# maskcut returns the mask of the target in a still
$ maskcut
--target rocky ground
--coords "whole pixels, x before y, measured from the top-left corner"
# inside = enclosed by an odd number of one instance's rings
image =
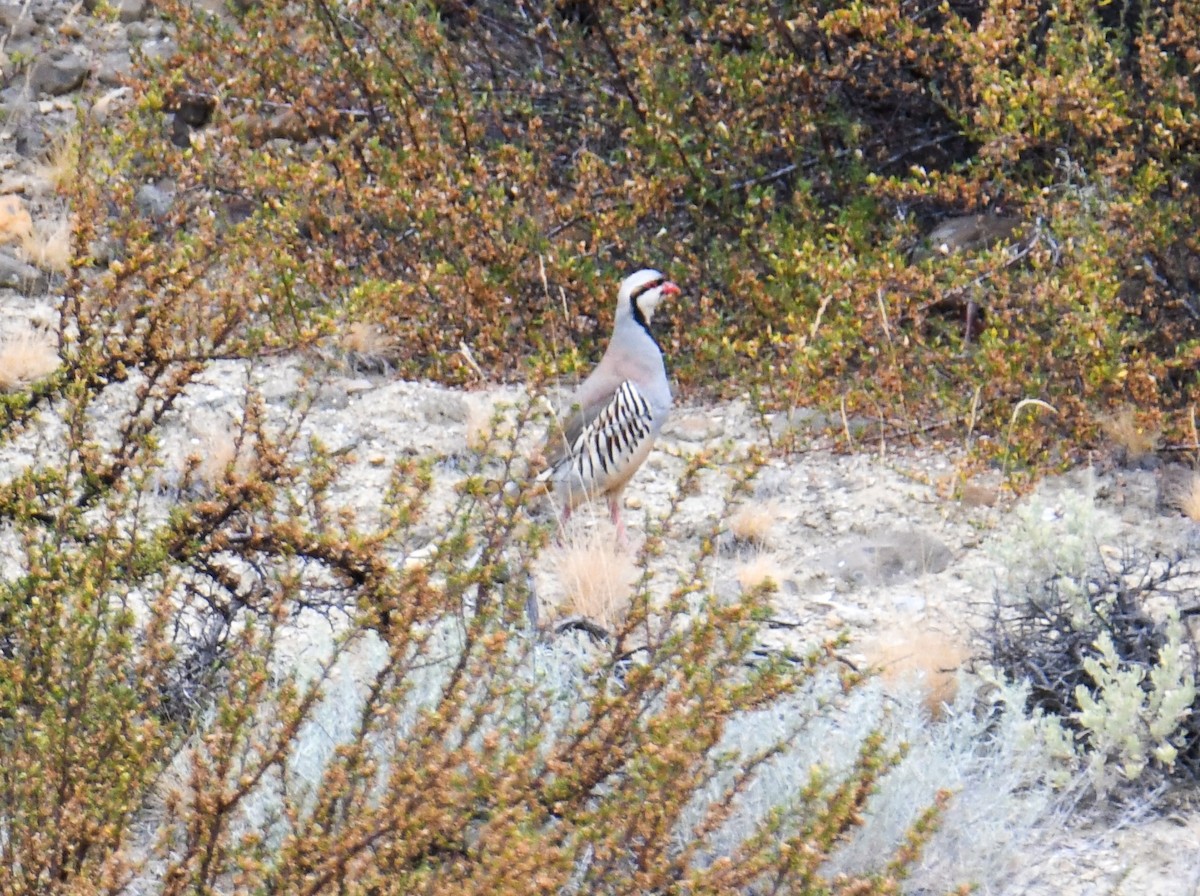
[[[713,572],[716,591],[732,595],[769,577],[780,585],[768,645],[794,647],[843,628],[853,635],[852,657],[883,667],[896,682],[917,676],[934,702],[952,697],[953,671],[971,654],[995,592],[1015,565],[1030,562],[1030,539],[1089,538],[1102,556],[1137,547],[1150,552],[1195,554],[1200,548],[1195,524],[1163,502],[1164,470],[1104,466],[1049,479],[1020,501],[1003,491],[1001,475],[960,482],[954,449],[881,443],[864,431],[852,452],[813,435],[806,450],[767,460],[747,496],[726,502],[730,474],[715,463],[699,493],[683,503],[665,555],[657,560],[662,576],[685,565],[701,537],[715,529],[721,545]],[[56,320],[56,288],[67,265],[60,243],[69,212],[54,192],[54,149],[80,113],[100,117],[121,95],[132,49],[156,55],[170,51],[170,40],[143,0],[119,0],[116,19],[99,21],[84,6],[44,1],[0,6],[3,126],[0,130],[0,351],[25,354],[30,377],[47,370],[54,360],[38,343],[39,331]],[[520,390],[496,387],[467,392],[332,369],[305,426],[328,446],[354,457],[341,496],[364,515],[376,508],[392,462],[403,456],[438,455],[435,498],[448,499],[459,471],[452,461],[479,440],[495,407],[525,400]],[[990,891],[1085,894],[1184,894],[1200,892],[1200,815],[1184,797],[1172,809],[1117,826],[1108,815],[1069,831],[1053,831],[1057,849]],[[665,508],[688,458],[700,450],[733,459],[777,436],[795,420],[760,418],[742,401],[708,407],[683,401],[656,450],[629,489],[627,511],[635,549],[647,522]],[[541,623],[584,613],[601,620],[620,612],[620,602],[637,572],[632,553],[613,551],[611,527],[599,511],[579,516],[558,553],[547,555],[536,581]],[[179,463],[189,452],[213,453],[235,420],[247,371],[231,361],[211,368],[172,419],[165,444]],[[302,385],[299,359],[275,359],[255,372],[272,406],[282,409]],[[170,201],[155,185],[147,185],[146,203]],[[5,455],[0,464],[22,463],[22,458]]]

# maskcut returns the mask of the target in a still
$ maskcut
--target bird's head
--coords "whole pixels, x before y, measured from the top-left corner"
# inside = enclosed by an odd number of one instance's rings
[[[679,287],[664,276],[661,272],[651,269],[643,269],[629,276],[622,282],[619,293],[617,314],[619,318],[628,314],[644,326],[648,326],[658,305],[663,299],[680,293]]]

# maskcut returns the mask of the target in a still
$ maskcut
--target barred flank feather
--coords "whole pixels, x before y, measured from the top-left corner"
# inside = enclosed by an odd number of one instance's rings
[[[557,474],[568,464],[587,491],[595,493],[603,491],[609,480],[621,476],[652,432],[653,413],[647,401],[632,381],[625,381],[620,385],[610,401],[590,423],[583,428],[560,463]]]

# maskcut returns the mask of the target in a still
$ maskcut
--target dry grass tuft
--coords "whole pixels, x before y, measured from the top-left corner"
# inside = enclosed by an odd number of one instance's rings
[[[915,682],[925,691],[924,702],[932,718],[940,718],[945,706],[954,704],[958,686],[957,671],[971,654],[967,646],[960,638],[943,632],[919,629],[914,621],[901,625],[890,634],[875,640],[864,642],[862,648],[870,664],[880,669],[883,681],[890,686]]]
[[[42,270],[57,273],[65,273],[70,269],[72,253],[71,248],[71,220],[67,217],[49,221],[39,221],[21,238],[21,249],[29,262]]]
[[[23,387],[54,372],[60,362],[54,338],[49,332],[28,328],[23,332],[0,339],[0,391],[7,392]]]
[[[1117,447],[1124,455],[1126,460],[1135,461],[1154,452],[1158,446],[1161,433],[1156,429],[1146,427],[1139,423],[1135,408],[1127,406],[1117,411],[1100,417],[1099,422],[1102,431]]]
[[[611,535],[605,527],[601,527],[603,535],[597,534],[580,543],[562,547],[553,558],[559,578],[565,589],[563,609],[567,615],[579,615],[611,629],[621,622],[626,614],[633,587],[639,576],[639,571],[630,552],[617,549]]]
[[[728,518],[729,531],[737,541],[762,547],[770,543],[773,529],[779,516],[777,503],[773,501],[744,503]]]
[[[495,410],[493,403],[484,395],[478,395],[468,394],[465,398],[466,407],[465,434],[466,444],[469,450],[479,453],[486,451],[493,438],[493,421]]]
[[[198,440],[200,446],[198,450],[187,457],[185,463],[192,471],[193,482],[207,489],[213,489],[232,473],[234,478],[242,478],[249,474],[252,466],[251,457],[245,447],[240,452],[235,433],[227,428],[213,432]]]
[[[32,220],[23,200],[19,197],[14,195],[0,196],[0,244],[23,241],[32,233],[33,227]]]
[[[346,363],[352,370],[386,372],[390,370],[394,361],[400,356],[399,346],[396,339],[382,330],[378,325],[363,321],[356,321],[348,324],[341,334],[339,340],[339,346],[345,357]]]
[[[73,127],[58,133],[52,140],[45,156],[37,166],[37,175],[49,183],[57,190],[68,190],[72,188],[78,175],[78,167],[80,155],[80,136],[78,128]]]
[[[739,564],[735,571],[735,576],[740,586],[744,592],[750,592],[768,585],[776,587],[785,579],[785,572],[774,555],[767,553],[760,553],[749,559]]]
[[[1192,521],[1200,522],[1200,473],[1194,471],[1174,497],[1174,504]]]

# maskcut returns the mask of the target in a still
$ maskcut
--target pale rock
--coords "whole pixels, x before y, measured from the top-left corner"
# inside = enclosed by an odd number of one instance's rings
[[[689,413],[672,417],[664,428],[664,435],[686,442],[698,443],[710,441],[721,437],[724,433],[723,420],[701,413]]]
[[[43,281],[43,275],[37,268],[18,259],[6,252],[0,252],[0,287],[22,291],[32,290]]]

